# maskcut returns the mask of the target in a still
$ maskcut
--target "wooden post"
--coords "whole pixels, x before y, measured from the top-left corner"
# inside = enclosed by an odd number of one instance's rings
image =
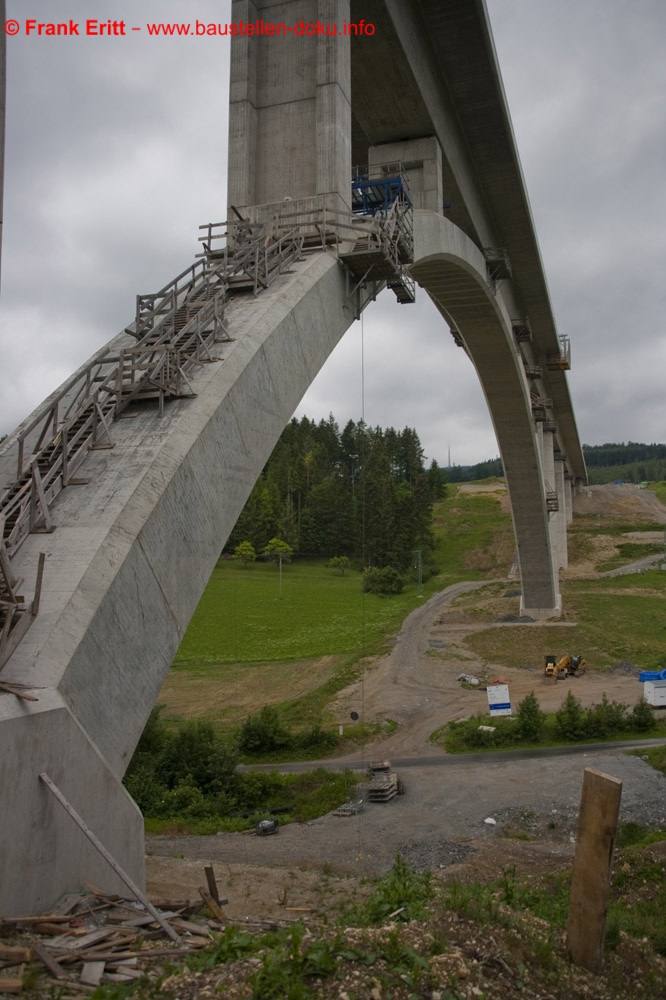
[[[51,793],[74,821],[87,838],[138,900],[142,903],[147,911],[177,945],[181,944],[180,937],[163,916],[156,909],[141,890],[115,860],[110,853],[67,800],[60,790],[44,771],[38,776]]]
[[[204,869],[207,881],[209,893],[218,905],[220,904],[220,899],[216,880],[214,872],[213,865],[204,866]]]
[[[572,962],[594,973],[600,973],[603,954],[603,944],[610,884],[611,869],[622,787],[622,780],[586,767],[584,773],[567,929],[567,949]]]

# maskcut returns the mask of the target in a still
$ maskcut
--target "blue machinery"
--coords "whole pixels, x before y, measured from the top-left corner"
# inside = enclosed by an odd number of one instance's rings
[[[400,171],[396,175],[370,179],[367,174],[354,177],[352,184],[352,212],[357,215],[374,215],[379,213],[386,216],[390,208],[396,203],[405,208],[411,207],[412,203],[405,179]]]

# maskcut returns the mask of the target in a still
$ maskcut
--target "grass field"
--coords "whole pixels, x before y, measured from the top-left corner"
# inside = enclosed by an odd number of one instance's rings
[[[384,598],[362,593],[360,571],[347,571],[343,577],[320,561],[296,562],[283,568],[281,595],[278,570],[271,564],[256,563],[245,569],[237,562],[222,559],[217,566],[182,643],[159,700],[165,708],[165,719],[206,718],[221,726],[238,726],[248,714],[257,712],[264,704],[280,705],[287,725],[303,728],[332,720],[326,717],[326,705],[340,689],[353,682],[358,675],[361,658],[384,651],[407,614],[443,585],[440,580],[427,582],[420,598],[415,583],[409,583],[402,594]]]
[[[376,651],[381,647],[387,632],[398,627],[403,617],[417,602],[415,586],[408,587],[403,594],[388,599],[362,594],[360,572],[349,571],[343,576],[318,561],[298,561],[283,568],[281,597],[277,570],[274,564],[255,563],[245,569],[235,561],[223,560],[218,563],[177,654],[175,664],[248,663],[303,660],[323,656]]]

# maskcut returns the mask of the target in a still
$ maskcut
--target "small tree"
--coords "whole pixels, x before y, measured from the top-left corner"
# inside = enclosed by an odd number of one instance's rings
[[[293,555],[293,549],[289,544],[275,537],[268,542],[263,551],[264,556],[277,563],[288,563]]]
[[[542,735],[546,717],[544,712],[540,709],[539,703],[533,691],[532,692],[519,703],[517,715],[517,725],[519,733],[521,739],[528,741],[538,741]]]
[[[585,714],[581,703],[570,690],[560,709],[556,712],[555,719],[557,736],[562,739],[570,741],[575,741],[585,737]]]
[[[655,725],[655,717],[652,709],[643,696],[635,705],[630,716],[630,724],[632,729],[641,732],[649,732]]]
[[[346,556],[337,556],[330,559],[329,564],[330,568],[338,570],[343,577],[350,566],[350,559]]]
[[[236,546],[234,552],[234,558],[243,562],[243,567],[246,568],[248,563],[256,561],[256,552],[253,545],[248,541],[243,541]]]

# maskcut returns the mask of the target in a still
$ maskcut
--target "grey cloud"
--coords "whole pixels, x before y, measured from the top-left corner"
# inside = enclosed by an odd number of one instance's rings
[[[126,39],[10,39],[7,153],[0,348],[0,432],[9,430],[77,365],[131,319],[135,293],[160,287],[193,259],[199,223],[225,217],[228,42],[217,39],[150,39],[144,36]],[[663,58],[666,16],[663,0],[559,0],[487,0],[558,327],[572,339],[574,365],[570,382],[581,438],[590,443],[614,439],[665,440],[663,396],[664,332],[663,262],[666,246],[663,191],[666,107],[666,62]],[[422,296],[415,307],[398,307],[388,293],[365,316],[366,414],[367,422],[416,427],[428,455],[445,463],[449,445],[458,464],[495,456],[498,448],[472,363],[454,345],[440,317]],[[318,419],[332,411],[340,421],[360,418],[359,324],[355,325],[323,370],[298,410]],[[228,20],[229,0],[109,0],[110,16],[136,21]],[[8,0],[9,16],[53,19],[55,9],[81,21],[92,14],[89,0]]]

